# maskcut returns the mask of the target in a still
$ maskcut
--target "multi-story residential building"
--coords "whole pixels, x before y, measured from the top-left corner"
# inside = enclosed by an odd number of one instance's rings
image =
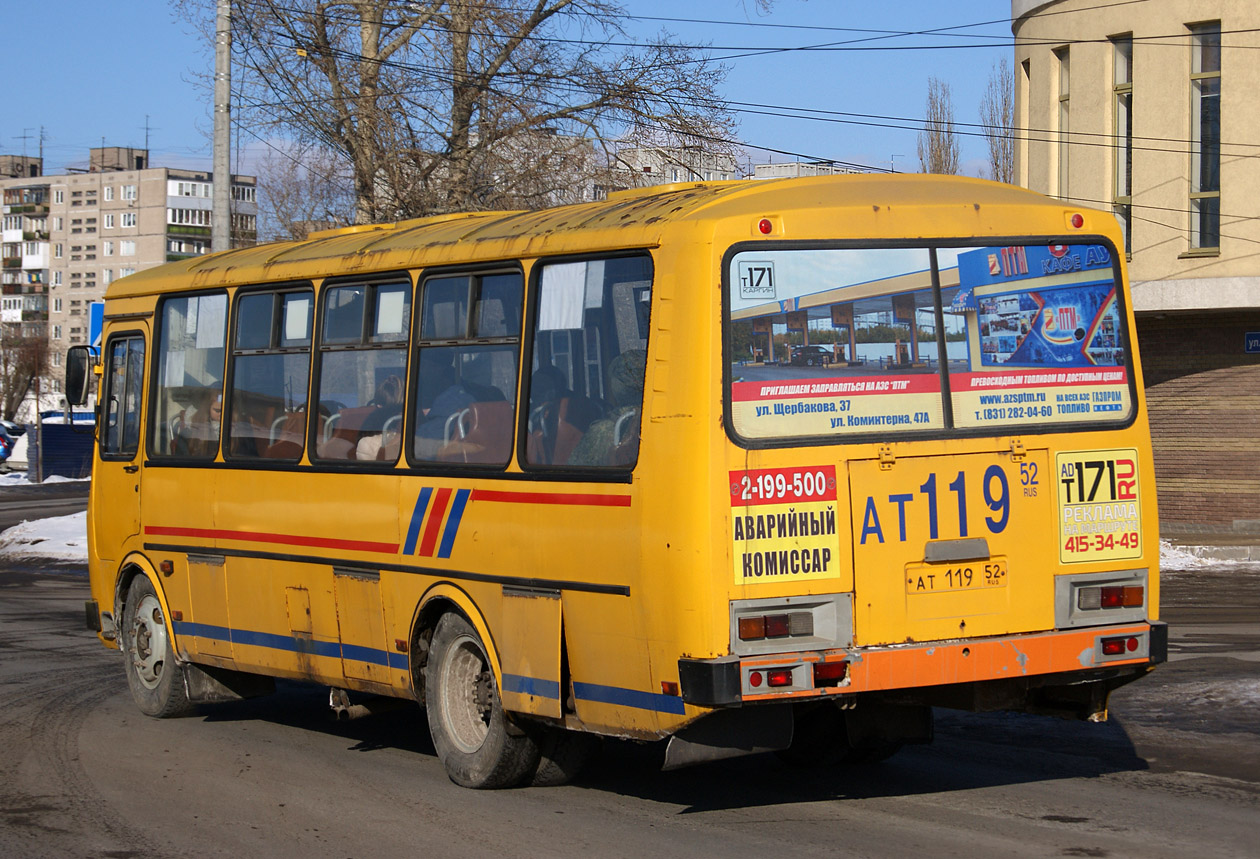
[[[795,161],[791,162],[758,164],[754,165],[751,178],[759,180],[769,179],[807,177],[859,173],[865,171],[852,167],[829,162],[810,161],[810,162]]]
[[[90,303],[101,299],[110,281],[149,267],[210,252],[213,177],[211,172],[149,166],[147,150],[122,147],[92,148],[88,168],[59,175],[42,175],[42,162],[21,156],[0,156],[0,191],[3,195],[3,325],[22,325],[25,333],[46,333],[51,356],[58,357],[71,345],[88,343]],[[247,246],[256,242],[256,179],[251,176],[232,176],[232,246]],[[55,391],[58,380],[53,376],[50,387]],[[22,295],[21,309],[14,299]]]
[[[626,184],[644,186],[682,182],[735,180],[742,178],[737,161],[733,156],[713,152],[696,147],[676,146],[656,147],[628,147],[617,150],[618,167],[634,175],[634,180]]]
[[[1131,278],[1158,477],[1161,527],[1166,534],[1260,533],[1260,445],[1255,436],[1255,416],[1260,407],[1260,245],[1260,177],[1255,158],[1260,151],[1260,66],[1253,62],[1254,34],[1260,26],[1260,4],[1233,0],[1148,0],[1139,6],[1083,0],[1011,0],[1015,50],[1016,170],[1020,184],[1074,203],[1113,211],[1124,229]]]

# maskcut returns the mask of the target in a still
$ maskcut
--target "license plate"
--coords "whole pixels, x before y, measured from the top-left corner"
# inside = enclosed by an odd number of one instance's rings
[[[984,590],[1006,587],[1008,572],[1006,558],[948,564],[913,564],[906,567],[906,594],[936,593],[975,590]]]

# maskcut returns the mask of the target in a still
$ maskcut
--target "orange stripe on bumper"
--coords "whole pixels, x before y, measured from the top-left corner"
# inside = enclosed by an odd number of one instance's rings
[[[1015,637],[1007,637],[901,647],[865,649],[851,652],[848,691],[852,692],[953,684],[1086,670],[1104,666],[1139,664],[1150,661],[1146,654],[1139,658],[1094,660],[1095,644],[1098,638],[1145,634],[1150,626],[1141,624],[1119,627],[1102,627]]]
[[[1034,634],[885,647],[857,648],[808,653],[772,654],[741,659],[741,675],[750,669],[778,667],[792,664],[846,660],[849,666],[844,684],[837,686],[743,695],[744,702],[792,699],[895,689],[908,689],[1081,671],[1149,663],[1149,651],[1130,658],[1096,658],[1096,643],[1102,638],[1146,635],[1149,643],[1150,625],[1144,623]]]

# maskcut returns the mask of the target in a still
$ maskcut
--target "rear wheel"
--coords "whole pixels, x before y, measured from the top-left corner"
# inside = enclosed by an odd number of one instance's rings
[[[451,780],[461,786],[483,789],[511,787],[529,777],[539,765],[539,748],[524,731],[509,722],[502,708],[495,680],[483,645],[470,623],[454,612],[443,615],[435,630],[425,671],[426,711],[434,746]]]
[[[183,716],[194,712],[195,706],[188,698],[182,669],[175,659],[170,632],[166,624],[161,603],[150,580],[145,575],[137,575],[129,587],[123,614],[122,646],[126,676],[134,701],[144,714],[158,718]]]

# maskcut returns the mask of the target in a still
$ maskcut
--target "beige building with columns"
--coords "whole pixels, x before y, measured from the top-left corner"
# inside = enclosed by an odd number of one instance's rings
[[[1026,187],[1080,204],[1114,211],[1124,229],[1159,479],[1161,531],[1170,536],[1260,534],[1260,176],[1260,2],[1237,0],[1147,0],[1141,3],[1101,3],[1097,0],[1012,0],[1015,72],[1016,177]]]

